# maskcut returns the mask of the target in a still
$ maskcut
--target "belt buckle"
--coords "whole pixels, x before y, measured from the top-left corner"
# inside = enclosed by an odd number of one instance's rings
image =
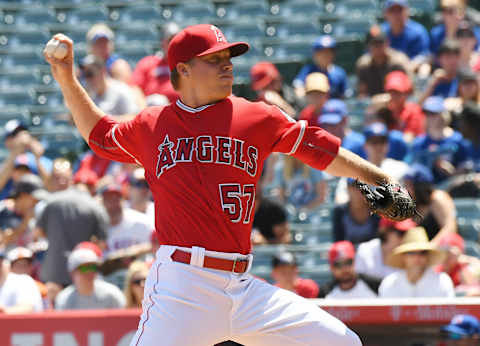
[[[250,270],[253,257],[253,255],[249,254],[245,259],[243,258],[236,257],[233,262],[233,266],[231,272],[234,274],[243,274],[249,271]],[[237,262],[247,262],[247,267],[243,273],[236,273],[235,270]]]

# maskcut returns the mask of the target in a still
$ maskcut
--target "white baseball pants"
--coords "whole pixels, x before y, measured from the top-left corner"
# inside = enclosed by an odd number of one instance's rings
[[[161,246],[156,255],[156,259],[146,280],[142,314],[136,334],[132,340],[131,346],[208,346],[227,340],[232,340],[247,346],[321,346],[362,346],[358,336],[340,321],[307,300],[289,291],[275,287],[246,273],[238,274],[200,267],[205,253],[211,256],[233,259],[246,256],[206,251],[202,248],[193,248],[191,265],[171,261],[171,256],[177,247],[171,246]]]

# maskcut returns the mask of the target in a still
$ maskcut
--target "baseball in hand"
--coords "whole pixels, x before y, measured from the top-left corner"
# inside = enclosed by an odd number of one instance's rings
[[[68,48],[66,44],[61,42],[56,39],[51,39],[47,44],[45,50],[48,55],[57,59],[64,59],[68,52]]]

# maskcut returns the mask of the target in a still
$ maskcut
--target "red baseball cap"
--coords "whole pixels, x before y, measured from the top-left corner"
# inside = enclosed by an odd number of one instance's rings
[[[402,71],[392,71],[386,75],[385,80],[385,89],[387,92],[391,90],[393,91],[406,92],[410,92],[412,89],[412,84],[410,79],[406,73]]]
[[[84,249],[89,249],[93,251],[99,258],[102,258],[103,253],[102,252],[101,248],[96,244],[92,242],[87,241],[83,241],[83,242],[78,243],[74,248],[73,250]]]
[[[353,244],[349,241],[338,241],[333,244],[329,250],[328,257],[329,257],[329,261],[331,264],[341,259],[353,259],[355,256],[355,250]]]
[[[405,232],[417,226],[417,225],[412,219],[408,219],[401,221],[394,221],[386,218],[382,218],[379,223],[379,228],[382,229],[394,229],[399,231],[403,231]]]
[[[453,247],[457,247],[463,254],[465,246],[464,239],[457,233],[447,233],[440,237],[438,244],[439,249],[448,249]]]
[[[187,27],[174,36],[168,47],[168,62],[171,72],[180,62],[184,63],[187,62],[193,58],[203,56],[220,51],[225,49],[229,49],[232,57],[241,55],[248,51],[249,47],[248,43],[242,42],[228,43],[224,35],[219,28],[210,24],[200,24]]]
[[[278,70],[275,65],[270,62],[264,61],[259,62],[253,66],[250,71],[251,81],[251,86],[254,91],[259,90],[264,88],[270,84],[273,81],[279,78],[280,74]]]

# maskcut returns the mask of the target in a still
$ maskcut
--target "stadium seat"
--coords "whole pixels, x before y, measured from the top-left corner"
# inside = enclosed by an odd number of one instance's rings
[[[11,106],[2,106],[0,109],[0,138],[3,138],[5,129],[5,125],[9,120],[16,119],[21,121],[30,126],[30,119],[25,107]]]
[[[0,48],[5,47],[13,48],[22,47],[22,48],[29,47],[42,47],[47,42],[50,37],[49,33],[43,30],[36,29],[32,28],[25,28],[10,27],[6,28],[0,28]]]
[[[324,12],[324,4],[322,0],[286,0],[288,1],[281,2],[272,6],[271,11],[272,14],[277,14],[283,17],[292,19],[296,17],[314,17]]]
[[[153,4],[136,4],[117,9],[118,15],[118,19],[116,19],[117,22],[128,24],[139,22],[144,23],[158,23],[162,20],[161,11],[160,7]],[[112,19],[112,12],[110,12],[110,19]]]
[[[108,12],[106,8],[99,4],[95,6],[89,6],[74,8],[64,12],[65,16],[65,20],[61,20],[62,16],[61,13],[57,13],[57,19],[61,22],[63,22],[74,25],[92,25],[96,23],[103,22],[107,22],[109,18],[108,17]]]
[[[27,87],[32,86],[40,82],[38,76],[34,73],[32,73],[32,69],[27,67],[22,67],[15,69],[9,69],[0,71],[0,89],[5,89],[19,87]]]
[[[18,12],[15,17],[15,24],[25,26],[27,25],[32,26],[43,27],[47,23],[51,23],[56,21],[55,12],[50,8],[42,6],[33,6],[31,7],[27,7]]]
[[[43,47],[39,46],[32,48],[25,48],[12,50],[8,48],[0,49],[0,69],[10,69],[16,67],[29,67],[31,68],[35,65],[47,64],[41,52]]]
[[[215,15],[215,10],[213,5],[207,2],[186,2],[175,7],[171,8],[173,20],[180,23],[196,24],[201,23],[206,23],[210,22]]]
[[[275,59],[280,61],[291,60],[305,60],[310,58],[312,54],[312,44],[311,40],[307,40],[285,41],[283,40],[279,41],[277,40],[273,41],[270,39],[265,39],[262,43],[264,54],[268,59]]]
[[[22,88],[8,88],[10,89],[0,91],[0,107],[9,106],[27,106],[32,104],[33,100],[32,95],[30,91]]]
[[[366,16],[375,16],[379,14],[380,10],[377,1],[373,0],[344,0],[342,1],[334,2],[335,6],[333,12],[338,16],[352,18],[360,18]]]
[[[41,105],[45,105],[53,107],[63,105],[63,97],[60,89],[56,83],[49,86],[42,85],[38,86],[34,86],[32,89],[32,94],[35,104]]]
[[[357,19],[339,20],[338,21],[325,23],[323,26],[323,32],[326,34],[333,35],[337,38],[347,36],[355,35],[363,39],[365,35],[369,29],[376,21],[374,17],[366,17],[368,16]]]
[[[130,64],[133,69],[138,62],[144,57],[149,55],[153,55],[155,52],[153,45],[143,44],[137,44],[133,45],[119,45],[116,50],[116,52],[120,57],[124,59]]]
[[[62,104],[57,106],[39,105],[28,106],[27,109],[30,120],[32,127],[32,131],[42,132],[46,130],[51,129],[58,125],[71,126],[73,131],[73,126],[70,122],[69,110]]]
[[[216,8],[216,13],[219,18],[226,18],[232,20],[239,20],[257,18],[270,15],[268,3],[261,1],[243,1],[241,2],[234,2],[230,4],[221,4]]]
[[[456,207],[457,215],[458,217],[475,218],[480,218],[480,199],[470,198],[455,198],[454,203]]]
[[[86,43],[86,34],[90,27],[89,25],[80,25],[60,24],[56,24],[51,24],[45,27],[48,29],[50,35],[52,36],[57,33],[61,32],[68,36],[74,41],[75,45],[75,49],[77,49],[79,43]]]
[[[317,36],[321,34],[320,26],[312,22],[301,20],[294,21],[287,21],[279,23],[272,23],[266,27],[266,35],[269,37],[275,37],[293,40],[299,38],[306,39],[311,36],[312,40]]]
[[[152,45],[159,44],[160,40],[159,34],[155,27],[156,26],[140,25],[130,25],[128,26],[121,26],[117,29],[115,42],[118,46],[123,45],[133,45],[146,43]]]
[[[263,23],[259,21],[251,20],[253,21],[229,22],[217,25],[222,31],[226,37],[228,41],[242,40],[246,40],[249,42],[253,39],[259,39],[264,37],[264,32],[265,32]]]

